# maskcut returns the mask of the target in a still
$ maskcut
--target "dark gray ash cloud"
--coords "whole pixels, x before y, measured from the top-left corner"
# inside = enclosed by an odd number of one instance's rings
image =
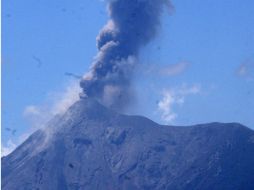
[[[90,72],[85,75],[81,81],[80,84],[83,90],[83,95],[96,98],[102,103],[116,109],[121,109],[130,102],[132,97],[131,82],[132,75],[136,64],[140,48],[141,48],[149,42],[156,36],[160,22],[160,18],[164,7],[169,8],[171,7],[169,0],[109,0],[108,5],[109,15],[110,19],[106,25],[100,32],[97,38],[97,46],[99,51],[91,68]]]

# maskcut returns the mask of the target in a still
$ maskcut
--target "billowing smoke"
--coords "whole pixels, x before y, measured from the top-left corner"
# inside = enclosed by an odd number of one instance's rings
[[[100,32],[97,38],[97,46],[99,51],[95,59],[95,61],[89,73],[84,76],[80,83],[83,90],[83,95],[96,98],[102,103],[113,108],[120,109],[129,103],[132,98],[131,81],[132,76],[137,60],[140,48],[148,43],[152,39],[155,37],[160,23],[160,17],[164,7],[169,7],[170,3],[169,0],[108,0],[108,6],[110,19],[104,28]]]

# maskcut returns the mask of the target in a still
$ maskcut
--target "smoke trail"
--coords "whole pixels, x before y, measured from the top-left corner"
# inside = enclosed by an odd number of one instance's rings
[[[97,55],[94,63],[89,73],[84,76],[80,83],[84,94],[89,97],[94,97],[104,104],[113,108],[120,109],[130,102],[132,93],[131,88],[131,78],[134,68],[137,63],[137,59],[140,48],[148,43],[152,39],[155,37],[160,23],[160,17],[164,6],[170,7],[170,3],[169,0],[110,0],[108,3],[109,13],[110,19],[104,28],[100,32],[97,38],[97,46],[99,51]]]

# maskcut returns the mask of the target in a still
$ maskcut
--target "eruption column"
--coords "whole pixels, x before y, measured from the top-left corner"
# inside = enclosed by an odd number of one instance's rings
[[[129,103],[132,97],[131,82],[132,74],[138,59],[139,50],[156,36],[158,28],[160,24],[160,17],[165,6],[167,7],[171,6],[169,0],[108,0],[108,7],[110,18],[108,22],[100,32],[97,38],[98,53],[89,73],[84,76],[80,83],[84,93],[89,97],[93,97],[95,98],[105,105],[117,109],[121,109]]]

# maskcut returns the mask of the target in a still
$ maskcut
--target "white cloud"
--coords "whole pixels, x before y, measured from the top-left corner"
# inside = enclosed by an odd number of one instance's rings
[[[199,85],[186,86],[185,84],[180,87],[172,89],[164,89],[162,93],[162,98],[158,103],[158,110],[161,114],[161,119],[165,121],[167,124],[171,123],[176,119],[178,115],[176,114],[174,110],[174,106],[181,105],[183,105],[185,101],[186,96],[191,95],[199,94],[201,89]]]
[[[170,91],[165,91],[163,92],[163,96],[162,100],[159,101],[158,106],[159,111],[162,113],[161,118],[165,121],[169,123],[174,120],[177,116],[178,115],[174,113],[172,109],[172,107],[175,103],[176,101],[174,96],[173,95]]]

